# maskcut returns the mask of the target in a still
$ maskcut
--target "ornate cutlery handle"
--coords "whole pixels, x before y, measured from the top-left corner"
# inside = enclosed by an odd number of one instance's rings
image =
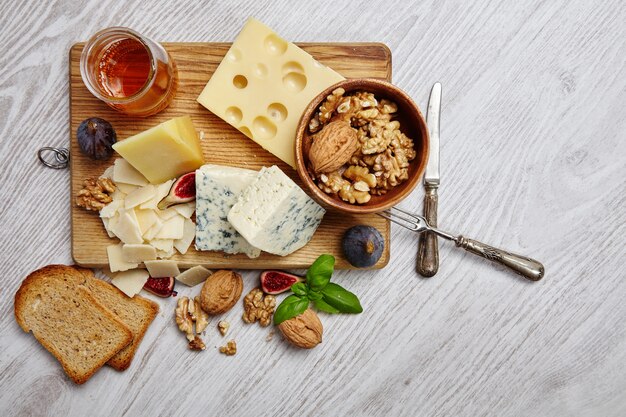
[[[420,234],[418,246],[417,269],[418,273],[425,277],[432,277],[438,272],[439,262],[438,243],[436,233],[427,231]],[[424,216],[430,226],[437,227],[437,215],[438,199],[437,188],[426,185],[426,192],[424,200]]]
[[[545,270],[543,265],[539,262],[530,258],[504,251],[490,246],[475,240],[469,239],[459,235],[455,240],[456,245],[463,248],[468,251],[494,262],[506,266],[518,274],[532,281],[537,281],[543,278]]]

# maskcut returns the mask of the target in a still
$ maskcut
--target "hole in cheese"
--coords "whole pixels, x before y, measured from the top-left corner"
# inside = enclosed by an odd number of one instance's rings
[[[290,61],[283,64],[282,69],[282,74],[284,75],[288,74],[292,72],[303,74],[305,73],[303,66],[299,63],[295,61]]]
[[[243,115],[242,116],[242,112],[238,107],[234,106],[231,106],[226,109],[226,114],[225,112],[226,120],[226,121],[230,123],[231,124],[235,124],[239,123],[242,119]]]
[[[261,79],[263,79],[267,77],[269,72],[268,68],[265,64],[259,63],[254,66],[253,72],[255,76]]]
[[[231,61],[236,62],[240,60],[242,56],[241,51],[236,48],[231,48],[227,54],[227,58]]]
[[[270,118],[275,121],[278,122],[284,121],[288,115],[288,110],[283,104],[279,103],[273,103],[268,106],[267,112]]]
[[[262,116],[257,116],[253,121],[253,125],[254,135],[260,139],[271,139],[276,135],[277,129],[275,124],[266,117]]]
[[[270,34],[265,38],[264,45],[267,53],[274,56],[278,56],[284,54],[286,51],[288,46],[287,42],[279,37],[275,34]]]
[[[295,93],[302,91],[306,87],[307,83],[307,77],[303,74],[294,72],[290,72],[284,76],[282,80],[283,84],[288,91]]]
[[[236,75],[233,79],[233,84],[236,88],[241,89],[245,88],[247,86],[248,82],[247,78],[245,76],[241,75]]]
[[[246,136],[250,138],[253,138],[253,136],[250,130],[247,126],[241,126],[237,129]]]

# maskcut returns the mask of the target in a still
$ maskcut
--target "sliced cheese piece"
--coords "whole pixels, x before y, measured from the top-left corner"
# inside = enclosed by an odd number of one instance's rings
[[[160,259],[168,259],[175,255],[175,250],[172,246],[172,249],[168,251],[165,251],[157,250],[157,258]]]
[[[123,252],[123,244],[118,244],[116,245],[111,245],[107,246],[107,251],[109,264],[109,268],[112,272],[125,271],[136,268],[140,265],[134,262],[128,262],[124,259]]]
[[[110,195],[113,201],[122,200],[125,198],[126,194],[119,189],[119,184],[116,184],[116,188],[114,192]]]
[[[203,157],[197,133],[189,116],[182,116],[171,119],[152,128],[114,144],[113,148],[127,161],[153,184],[159,184],[185,173],[193,171],[203,164]]]
[[[148,184],[148,180],[139,172],[127,161],[121,158],[116,159],[114,165],[113,180],[119,187],[119,183],[129,184],[138,186],[142,186]]]
[[[295,168],[295,159],[294,154],[296,130],[301,114],[312,99],[324,89],[344,79],[341,75],[319,63],[310,55],[295,45],[282,39],[272,30],[251,17],[245,25],[198,98],[198,102],[261,146],[288,164]]]
[[[153,261],[146,261],[145,265],[148,270],[150,276],[154,278],[174,277],[179,275],[180,273],[178,266],[176,262],[171,260],[157,260]]]
[[[156,186],[157,190],[154,198],[148,201],[141,204],[140,208],[145,209],[149,209],[158,210],[158,204],[164,197],[168,195],[170,189],[172,184],[173,184],[174,180],[170,180]]]
[[[278,255],[285,256],[299,249],[309,242],[325,214],[325,210],[314,201],[276,166],[261,169],[257,178],[239,196],[237,202],[228,213],[228,220],[235,229],[251,244],[267,252]]]
[[[118,273],[112,280],[111,283],[129,297],[133,297],[139,293],[149,278],[149,273],[142,269],[139,269],[130,271]]]
[[[136,217],[133,210],[125,210],[119,214],[119,220],[113,225],[109,224],[111,231],[123,242],[127,244],[136,244],[143,243],[143,237]]]
[[[119,209],[124,207],[124,201],[118,200],[113,200],[113,201],[100,210],[100,217],[103,218],[109,218],[114,217],[117,213]]]
[[[147,260],[156,260],[156,249],[152,245],[142,244],[124,244],[122,248],[122,254],[123,258],[126,262],[135,263],[143,262]]]
[[[184,217],[189,219],[192,216],[196,209],[196,206],[195,201],[193,202],[175,205],[171,207],[174,210]]]
[[[159,219],[157,218],[156,222],[154,223],[146,233],[144,233],[143,237],[146,241],[150,241],[154,239],[161,229],[163,225],[163,222]]]
[[[107,167],[104,172],[100,175],[100,178],[106,178],[113,179],[114,165],[110,165],[112,166]]]
[[[140,187],[140,186],[128,184],[120,183],[116,183],[116,189],[117,189],[121,192],[127,195],[131,193]]]
[[[131,209],[147,201],[151,200],[155,196],[156,192],[156,188],[153,184],[148,184],[148,185],[138,188],[132,192],[127,195],[124,201],[126,209]]]
[[[229,254],[244,253],[251,258],[259,257],[261,251],[252,245],[240,234],[234,229],[227,219],[228,213],[237,200],[237,196],[257,178],[258,172],[234,167],[208,164],[196,171],[196,232],[195,245],[197,250],[210,251],[223,251]]]
[[[161,228],[155,236],[156,239],[179,239],[183,238],[183,231],[185,218],[179,215],[177,215],[163,222],[163,224]]]
[[[181,215],[175,209],[171,207],[164,210],[158,210],[156,211],[159,216],[162,220],[168,220],[175,216]]]
[[[144,239],[146,233],[156,222],[160,220],[158,216],[154,210],[148,210],[150,209],[144,210],[135,208],[135,212],[142,235],[144,235]]]
[[[113,234],[113,229],[114,229],[119,220],[119,211],[114,217],[108,218],[101,218],[107,233],[110,238],[114,238],[116,237],[114,233]]]
[[[196,227],[195,223],[189,219],[186,218],[184,222],[183,231],[183,238],[172,241],[174,246],[178,252],[184,255],[187,251],[193,241],[195,237]]]
[[[174,278],[182,283],[188,286],[192,287],[201,283],[205,281],[213,272],[207,269],[202,266],[195,266],[183,272]]]
[[[174,244],[174,243],[173,239],[154,239],[150,240],[150,245],[151,245],[157,250],[163,252],[173,252]]]

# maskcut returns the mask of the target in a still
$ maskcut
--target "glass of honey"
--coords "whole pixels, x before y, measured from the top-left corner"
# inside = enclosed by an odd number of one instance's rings
[[[126,27],[111,27],[96,33],[85,45],[81,55],[80,68],[82,79],[89,91],[96,97],[115,109],[126,114],[143,117],[155,114],[166,108],[171,102],[177,90],[178,80],[176,65],[166,50],[160,44]]]

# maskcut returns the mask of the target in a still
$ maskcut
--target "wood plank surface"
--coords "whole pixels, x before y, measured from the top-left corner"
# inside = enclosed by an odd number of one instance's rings
[[[0,416],[136,417],[275,416],[346,417],[626,417],[626,292],[624,266],[626,239],[626,3],[622,0],[428,0],[276,1],[114,0],[0,1],[0,277]],[[541,282],[528,283],[447,243],[440,242],[440,270],[433,278],[423,279],[415,271],[417,236],[392,225],[390,262],[383,270],[337,270],[332,280],[358,294],[365,311],[360,315],[319,315],[324,327],[323,343],[308,352],[290,347],[278,333],[266,340],[273,329],[243,324],[241,301],[226,315],[212,318],[206,333],[207,351],[190,352],[172,317],[177,298],[157,299],[161,311],[148,330],[129,369],[121,373],[105,367],[83,386],[74,386],[51,355],[17,325],[13,315],[13,297],[23,279],[34,269],[52,263],[71,263],[70,170],[50,170],[35,159],[40,146],[70,146],[68,62],[70,48],[102,28],[115,25],[128,26],[156,40],[180,42],[232,42],[248,17],[253,15],[288,40],[304,42],[383,42],[393,51],[393,82],[409,93],[424,110],[432,83],[442,81],[440,227],[543,261],[547,274]],[[419,186],[401,206],[409,210],[422,210],[423,189]],[[258,285],[259,271],[241,270],[245,293]],[[234,357],[222,356],[217,349],[232,337],[240,349]],[[220,319],[230,320],[231,331],[224,339],[215,328]],[[197,295],[200,289],[177,286],[181,295]]]
[[[257,170],[264,166],[277,165],[303,188],[302,183],[295,170],[197,103],[196,99],[231,46],[226,43],[163,43],[178,67],[179,85],[177,94],[170,106],[158,114],[145,119],[124,115],[110,108],[91,94],[80,77],[80,57],[84,43],[73,45],[70,51],[70,79],[71,193],[74,197],[82,187],[84,179],[99,175],[114,162],[114,156],[106,161],[94,161],[80,152],[76,138],[76,130],[83,119],[100,116],[112,124],[121,140],[177,116],[190,115],[197,130],[203,133],[202,145],[205,162]],[[292,254],[282,257],[264,252],[257,258],[251,259],[244,254],[228,255],[221,252],[196,251],[193,245],[185,255],[178,254],[173,257],[183,269],[201,264],[209,268],[265,269],[272,268],[307,268],[320,254],[327,253],[335,256],[337,269],[351,269],[341,250],[341,238],[347,229],[358,224],[372,225],[380,231],[386,242],[384,252],[374,268],[381,268],[388,264],[390,249],[390,223],[376,214],[357,215],[328,211],[312,239],[306,246]],[[391,53],[385,45],[374,43],[357,44],[305,44],[299,45],[321,62],[348,78],[373,77],[391,80]],[[75,262],[84,266],[102,268],[108,265],[106,247],[120,241],[109,238],[97,214],[80,208],[71,200],[72,228],[72,252]]]

